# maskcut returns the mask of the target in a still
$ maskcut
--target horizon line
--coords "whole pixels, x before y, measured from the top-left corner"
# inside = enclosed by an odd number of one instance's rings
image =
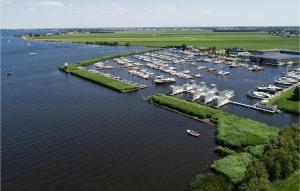
[[[235,27],[260,27],[264,28],[271,27],[299,27],[300,29],[300,25],[231,25],[225,26],[227,25],[221,26],[223,25],[218,25],[214,26],[127,26],[107,27],[109,26],[103,27],[46,27],[20,28],[1,28],[0,26],[0,30],[29,30],[48,29],[115,29],[138,28],[161,28],[213,28],[222,27],[226,28]]]

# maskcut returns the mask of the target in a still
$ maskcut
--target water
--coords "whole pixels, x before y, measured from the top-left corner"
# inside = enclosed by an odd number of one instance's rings
[[[141,94],[150,94],[154,90],[150,88],[136,93],[122,94],[116,92],[81,79],[59,72],[56,68],[66,61],[70,63],[104,55],[115,54],[122,52],[134,51],[138,48],[118,47],[110,47],[74,44],[35,42],[29,42],[13,37],[13,34],[33,31],[2,31],[1,46],[1,55],[2,111],[1,115],[2,123],[2,190],[40,191],[67,190],[133,190],[188,190],[193,177],[198,174],[209,172],[208,165],[219,157],[212,151],[215,146],[215,131],[213,127],[162,109],[141,101]],[[188,128],[195,129],[201,133],[201,137],[197,139],[187,135],[184,131]],[[156,91],[165,91],[164,87],[158,87]],[[11,76],[3,75],[7,72],[13,72]]]

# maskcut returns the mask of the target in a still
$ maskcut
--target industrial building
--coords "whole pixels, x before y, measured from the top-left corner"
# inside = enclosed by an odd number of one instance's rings
[[[249,59],[254,62],[259,63],[269,64],[274,65],[281,65],[285,64],[289,62],[295,63],[299,63],[300,56],[300,52],[299,51],[291,50],[277,49],[273,49],[271,50],[264,50],[256,51],[254,54],[250,55],[249,54]]]

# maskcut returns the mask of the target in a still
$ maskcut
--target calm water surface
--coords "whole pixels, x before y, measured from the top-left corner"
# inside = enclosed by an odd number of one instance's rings
[[[188,190],[190,182],[196,174],[209,172],[208,165],[219,157],[212,151],[215,146],[214,136],[215,132],[213,127],[162,109],[141,101],[141,94],[151,94],[154,90],[150,88],[136,93],[121,94],[66,74],[59,72],[56,68],[66,61],[70,63],[104,55],[133,51],[138,48],[118,47],[110,47],[74,44],[35,42],[30,42],[15,38],[12,34],[21,33],[25,31],[3,31],[1,41],[1,65],[2,111],[1,115],[2,123],[2,190],[26,191],[71,190],[77,191],[90,190],[131,190]],[[196,139],[187,135],[184,131],[188,128],[197,129],[201,134],[201,138]],[[3,75],[7,72],[13,72],[11,76]],[[154,91],[166,91],[159,87]]]

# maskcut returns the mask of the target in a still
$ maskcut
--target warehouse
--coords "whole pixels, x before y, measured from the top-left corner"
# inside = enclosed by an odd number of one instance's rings
[[[274,49],[270,50],[262,50],[258,51],[253,54],[249,56],[249,59],[254,62],[267,64],[276,65],[281,65],[289,62],[298,63],[299,63],[300,56],[300,52],[299,51],[289,50],[277,49]]]

